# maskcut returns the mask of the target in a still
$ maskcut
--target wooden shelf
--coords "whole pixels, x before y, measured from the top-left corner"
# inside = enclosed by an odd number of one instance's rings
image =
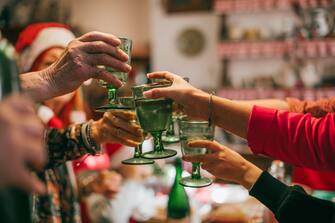
[[[234,13],[250,13],[266,11],[281,10],[286,10],[284,11],[290,10],[293,4],[299,4],[301,8],[305,9],[319,7],[326,7],[333,3],[331,0],[215,0],[214,5],[214,11],[218,13],[225,13],[229,14]]]
[[[220,58],[225,59],[249,59],[272,58],[281,58],[288,55],[300,58],[316,58],[331,57],[335,57],[335,39],[331,38],[332,39],[312,40],[307,40],[295,42],[291,41],[269,41],[247,42],[223,42],[219,44],[218,49],[218,54]]]

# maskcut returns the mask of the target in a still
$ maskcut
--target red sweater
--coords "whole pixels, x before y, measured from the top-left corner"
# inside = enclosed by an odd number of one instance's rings
[[[250,147],[254,153],[267,155],[279,159],[297,166],[306,167],[317,170],[335,170],[335,113],[329,113],[325,116],[321,118],[315,118],[308,114],[301,114],[275,110],[254,106],[249,121],[247,138]]]

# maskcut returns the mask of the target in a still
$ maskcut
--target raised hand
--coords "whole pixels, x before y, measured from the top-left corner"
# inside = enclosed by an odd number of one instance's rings
[[[258,167],[246,160],[238,153],[222,145],[215,141],[201,140],[196,140],[189,142],[189,147],[202,148],[206,148],[211,151],[211,153],[203,155],[184,156],[183,159],[189,162],[198,162],[202,163],[202,168],[206,170],[218,178],[238,183],[245,187],[245,188],[250,189],[254,183],[255,183],[262,172]]]

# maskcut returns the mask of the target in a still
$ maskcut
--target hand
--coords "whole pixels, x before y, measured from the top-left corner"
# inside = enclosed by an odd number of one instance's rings
[[[156,98],[165,97],[170,98],[177,103],[183,106],[183,111],[189,116],[193,118],[197,118],[207,120],[209,112],[208,113],[209,96],[208,94],[194,87],[187,82],[181,77],[166,71],[161,71],[159,72],[150,73],[147,75],[149,79],[156,79],[154,78],[162,79],[166,79],[174,83],[169,87],[159,88],[155,88],[145,92],[144,96],[148,98]]]
[[[118,143],[123,144],[127,146],[134,147],[141,143],[143,139],[143,132],[139,125],[137,125],[134,121],[136,117],[134,112],[124,111],[114,111],[112,112],[106,112],[103,117],[103,118],[97,121],[92,124],[92,136],[96,143],[99,144],[110,142]]]
[[[85,81],[91,78],[102,79],[112,84],[116,87],[119,87],[123,84],[109,72],[104,69],[98,68],[97,66],[102,65],[115,68],[120,71],[128,72],[132,69],[126,62],[129,60],[128,55],[117,47],[122,43],[119,39],[113,35],[99,32],[90,32],[70,42],[70,43],[60,58],[56,62],[46,69],[36,73],[30,73],[22,75],[21,78],[23,87],[36,101],[43,101],[50,98],[71,92],[76,89]]]
[[[46,159],[46,151],[43,144],[43,131],[44,129],[41,121],[37,117],[33,108],[34,105],[31,100],[21,96],[15,95],[4,99],[0,104],[0,176],[0,186],[15,186],[27,191],[41,194],[45,192],[45,187],[35,176],[31,175],[30,171],[28,167],[38,170],[42,169]]]
[[[105,196],[110,199],[111,199],[118,193],[121,186],[122,180],[122,179],[121,175],[114,171],[111,171],[105,170],[100,172],[96,179],[91,183],[91,188],[92,192],[101,194]]]
[[[238,153],[214,141],[202,140],[196,140],[189,142],[189,147],[202,148],[206,148],[212,151],[213,153],[202,155],[186,156],[182,159],[189,162],[202,162],[202,168],[208,171],[215,176],[222,179],[238,183],[245,187],[248,191],[255,183],[262,172],[258,167],[246,160]]]

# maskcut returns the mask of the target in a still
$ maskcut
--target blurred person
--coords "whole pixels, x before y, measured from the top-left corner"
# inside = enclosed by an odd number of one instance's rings
[[[42,180],[47,183],[48,196],[34,196],[33,203],[35,212],[33,214],[34,221],[39,222],[43,221],[54,222],[80,222],[79,199],[76,193],[76,179],[75,181],[71,162],[66,164],[52,166],[39,175]],[[43,70],[47,68],[60,58],[68,43],[75,38],[67,26],[59,23],[37,23],[29,26],[21,32],[16,47],[20,55],[19,63],[22,72],[35,71]],[[45,101],[38,109],[38,114],[43,121],[48,127],[57,128],[62,128],[71,124],[86,122],[86,115],[83,108],[83,103],[79,89],[74,92]],[[103,128],[108,132],[101,132],[101,126],[110,124],[112,128],[118,130],[118,122],[122,123],[122,119],[117,116],[109,114],[105,114],[104,118],[98,121],[88,123],[87,126],[90,125],[92,130],[92,140],[100,136],[94,137],[93,134],[106,135],[111,134],[108,141],[117,141],[122,143],[123,139],[117,140],[118,135],[109,128]],[[107,187],[110,183],[100,180],[101,187]],[[79,191],[84,191],[88,194],[88,190],[84,188],[79,188]],[[132,131],[124,126],[124,130]],[[74,159],[78,157],[76,156],[67,158]],[[99,187],[89,187],[93,190]],[[79,193],[83,196],[85,194]],[[93,130],[100,129],[97,131]]]
[[[288,186],[272,176],[267,171],[263,171],[253,164],[245,159],[238,153],[214,141],[202,140],[189,141],[189,147],[200,148],[206,148],[213,152],[205,155],[189,155],[184,157],[184,160],[190,162],[201,162],[202,167],[218,178],[240,184],[248,190],[250,195],[255,197],[273,212],[277,220],[282,223],[290,223],[303,222],[307,223],[324,222],[334,222],[335,218],[335,204],[330,201],[320,199],[307,195],[305,191],[299,186]]]
[[[155,196],[154,190],[146,185],[146,181],[152,174],[152,167],[147,165],[140,166],[124,165],[120,162],[130,157],[133,155],[133,148],[121,148],[114,151],[111,157],[111,167],[119,172],[123,179],[118,192],[114,197],[107,197],[92,194],[91,196],[87,197],[86,202],[91,221],[98,223],[110,223],[115,222],[120,223],[137,222],[141,222],[149,220],[157,214],[157,202]]]

